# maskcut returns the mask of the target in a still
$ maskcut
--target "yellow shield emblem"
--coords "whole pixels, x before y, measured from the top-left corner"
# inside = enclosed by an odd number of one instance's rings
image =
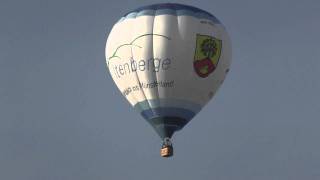
[[[196,41],[196,48],[194,58],[194,67],[195,71],[200,77],[204,78],[209,76],[216,68],[219,62],[219,61],[221,54],[222,45],[222,41],[214,37],[206,35],[203,35],[197,34]]]

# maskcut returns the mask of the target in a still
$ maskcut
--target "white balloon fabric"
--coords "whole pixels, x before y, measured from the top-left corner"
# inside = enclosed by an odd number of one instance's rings
[[[161,138],[171,137],[175,131],[179,130],[189,122],[214,95],[219,87],[223,82],[228,71],[231,61],[231,46],[229,38],[225,28],[218,19],[211,14],[203,10],[193,7],[185,5],[168,3],[170,4],[157,4],[143,7],[128,13],[119,20],[113,27],[109,35],[106,45],[106,59],[108,68],[114,81],[122,93],[130,103],[154,128]]]

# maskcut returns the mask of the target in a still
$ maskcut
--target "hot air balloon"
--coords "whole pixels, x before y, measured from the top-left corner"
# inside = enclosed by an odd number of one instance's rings
[[[119,21],[115,23],[108,37],[106,45],[106,60],[107,66],[115,83],[123,95],[130,103],[154,129],[163,141],[160,153],[162,157],[169,157],[173,155],[173,148],[170,140],[175,132],[181,130],[207,103],[214,95],[223,82],[228,71],[231,61],[231,44],[225,28],[219,20],[211,14],[198,8],[186,5],[169,3],[163,4],[155,4],[139,8],[128,13],[121,17]]]

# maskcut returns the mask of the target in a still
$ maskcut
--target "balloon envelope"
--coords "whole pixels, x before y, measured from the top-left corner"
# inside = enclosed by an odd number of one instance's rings
[[[228,71],[231,61],[231,46],[229,38],[225,28],[220,21],[211,14],[203,10],[190,6],[178,4],[156,4],[137,9],[126,14],[114,25],[108,37],[106,45],[106,59],[109,70],[116,85],[130,103],[154,128],[161,138],[171,137],[175,131],[182,129],[201,109],[214,95],[219,87],[223,82]]]

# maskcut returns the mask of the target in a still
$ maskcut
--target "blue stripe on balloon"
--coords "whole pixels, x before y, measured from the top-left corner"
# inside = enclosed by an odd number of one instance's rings
[[[195,12],[188,10],[177,10],[177,14],[176,12],[177,16],[189,15],[187,16],[195,16],[196,12]],[[210,17],[209,15],[208,17]]]
[[[188,120],[192,119],[195,115],[195,113],[189,110],[181,108],[171,107],[163,107],[165,108],[159,107],[161,108],[154,108],[145,110],[141,112],[141,114],[144,118],[148,120],[159,117],[177,117],[182,118]]]
[[[132,12],[138,12],[144,10],[153,10],[170,9],[175,11],[180,10],[188,10],[197,13],[199,12],[207,14],[209,16],[213,16],[212,14],[208,12],[198,8],[192,6],[180,4],[174,3],[164,3],[160,4],[155,4],[147,6],[144,6],[132,11],[126,14],[128,14]]]
[[[172,99],[174,98],[167,99],[163,99],[159,98],[161,99],[156,99],[146,100],[138,103],[134,105],[134,108],[140,113],[145,110],[153,108],[164,107],[173,107],[185,109],[189,110],[195,113],[196,114],[201,110],[202,106],[198,104],[186,100],[178,99]]]
[[[139,12],[133,12],[128,14],[124,17],[128,19],[131,18],[136,18],[136,17],[138,13]]]
[[[124,20],[126,19],[135,18],[141,16],[151,16],[164,15],[185,16],[189,16],[194,17],[200,19],[207,19],[212,21],[216,24],[221,24],[221,22],[214,16],[208,12],[195,7],[179,4],[165,3],[167,4],[158,4],[142,7],[128,13],[123,16],[126,18],[120,18],[119,22]]]
[[[172,9],[159,9],[154,11],[156,12],[155,15],[172,15],[176,16],[177,14],[176,15],[176,10]]]
[[[155,15],[155,11],[153,10],[142,10],[144,11],[139,11],[137,15],[137,17],[140,16],[144,16],[148,15],[149,16],[154,16]]]

